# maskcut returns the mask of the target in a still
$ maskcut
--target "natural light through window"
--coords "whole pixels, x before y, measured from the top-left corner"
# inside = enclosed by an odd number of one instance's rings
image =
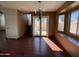
[[[49,46],[53,51],[63,51],[63,50],[59,48],[56,44],[49,39],[50,38],[43,37],[44,40]]]
[[[58,31],[64,31],[64,15],[59,15],[58,20]]]
[[[70,33],[76,34],[77,33],[77,29],[78,17],[78,10],[71,13],[71,14],[70,27]]]

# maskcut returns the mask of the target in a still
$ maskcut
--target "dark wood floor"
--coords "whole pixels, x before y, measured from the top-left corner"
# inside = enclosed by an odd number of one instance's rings
[[[53,51],[47,44],[43,39],[42,37],[33,37],[25,35],[19,39],[17,40],[15,40],[5,39],[5,32],[4,31],[0,31],[0,56],[8,56],[12,57],[10,56],[19,57],[24,57],[22,56],[31,57],[51,57],[49,56],[54,57],[68,57],[69,55],[64,51]],[[53,41],[53,43],[54,43],[54,42]]]

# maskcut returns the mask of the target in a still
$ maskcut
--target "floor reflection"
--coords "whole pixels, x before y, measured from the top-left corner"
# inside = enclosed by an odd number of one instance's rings
[[[47,54],[48,53],[50,53],[48,47],[51,48],[51,53],[52,51],[51,55],[57,57],[65,56],[65,55],[64,51],[60,48],[52,41],[48,38],[46,37],[34,37],[34,52],[36,55],[40,55],[43,56]]]
[[[34,49],[36,50],[34,50],[36,54],[40,55],[39,54],[45,55],[47,50],[47,46],[43,39],[41,38],[43,37],[38,38],[40,37],[35,37],[34,40],[34,47],[35,45]]]

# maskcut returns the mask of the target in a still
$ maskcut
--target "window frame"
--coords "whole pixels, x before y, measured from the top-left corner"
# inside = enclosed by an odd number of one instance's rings
[[[77,34],[78,25],[78,21],[77,24],[76,34],[70,32],[70,25],[69,26],[69,33],[75,35]],[[70,15],[70,23],[71,25],[71,16],[72,12],[76,11],[78,10],[75,10],[71,12]],[[79,21],[78,18],[77,20]]]
[[[67,35],[69,36],[76,39],[76,40],[79,40],[79,35],[78,34],[72,34],[72,33],[70,33],[70,19],[71,19],[71,12],[75,11],[75,10],[78,10],[79,11],[79,5],[76,6],[65,11],[65,12],[62,13],[59,13],[57,14],[57,22],[58,22],[58,16],[62,14],[65,14],[65,21],[64,21],[64,32],[58,31],[58,23],[57,23],[57,31],[58,33],[62,33]],[[79,15],[78,15],[78,21],[79,21]],[[78,30],[78,25],[77,25],[77,30]],[[69,25],[66,25],[66,23]],[[67,26],[69,27],[67,28]],[[65,32],[65,31],[67,31]],[[68,23],[67,23],[68,22]],[[78,24],[78,23],[77,23]],[[78,31],[77,31],[78,32]]]
[[[78,40],[79,40],[79,36],[76,32],[76,34],[71,33],[70,30],[70,22],[71,16],[71,12],[78,10],[79,13],[79,5],[75,7],[70,9],[69,11],[68,9],[70,17],[68,15],[69,22],[68,31],[66,35],[70,35],[69,36]],[[77,33],[78,31],[78,23],[77,24]],[[78,21],[79,23],[79,14],[78,16]],[[66,10],[66,12],[67,12],[67,11]],[[66,30],[67,30],[67,29],[66,28]]]
[[[79,35],[77,35],[78,30],[78,26],[79,22],[78,24],[79,20],[79,14],[78,15],[78,20],[77,25],[76,34],[70,32],[70,28],[71,18],[72,11],[73,12],[78,10],[79,13],[79,10],[79,8],[75,7],[76,8],[71,9],[70,13],[70,17],[69,26],[69,35],[73,36],[74,37],[79,37]]]
[[[59,13],[57,17],[58,22],[59,21],[59,17],[60,15],[64,15],[64,27],[65,29],[65,15],[66,17],[65,13]],[[57,23],[57,32],[64,33],[64,30],[63,28],[63,31],[59,31],[58,28],[58,24],[60,23]]]

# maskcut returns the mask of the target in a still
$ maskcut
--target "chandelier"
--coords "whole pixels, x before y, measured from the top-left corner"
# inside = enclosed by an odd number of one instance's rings
[[[38,12],[37,10],[36,14],[39,18],[40,20],[42,15],[41,5],[41,1],[38,1],[39,5]]]

